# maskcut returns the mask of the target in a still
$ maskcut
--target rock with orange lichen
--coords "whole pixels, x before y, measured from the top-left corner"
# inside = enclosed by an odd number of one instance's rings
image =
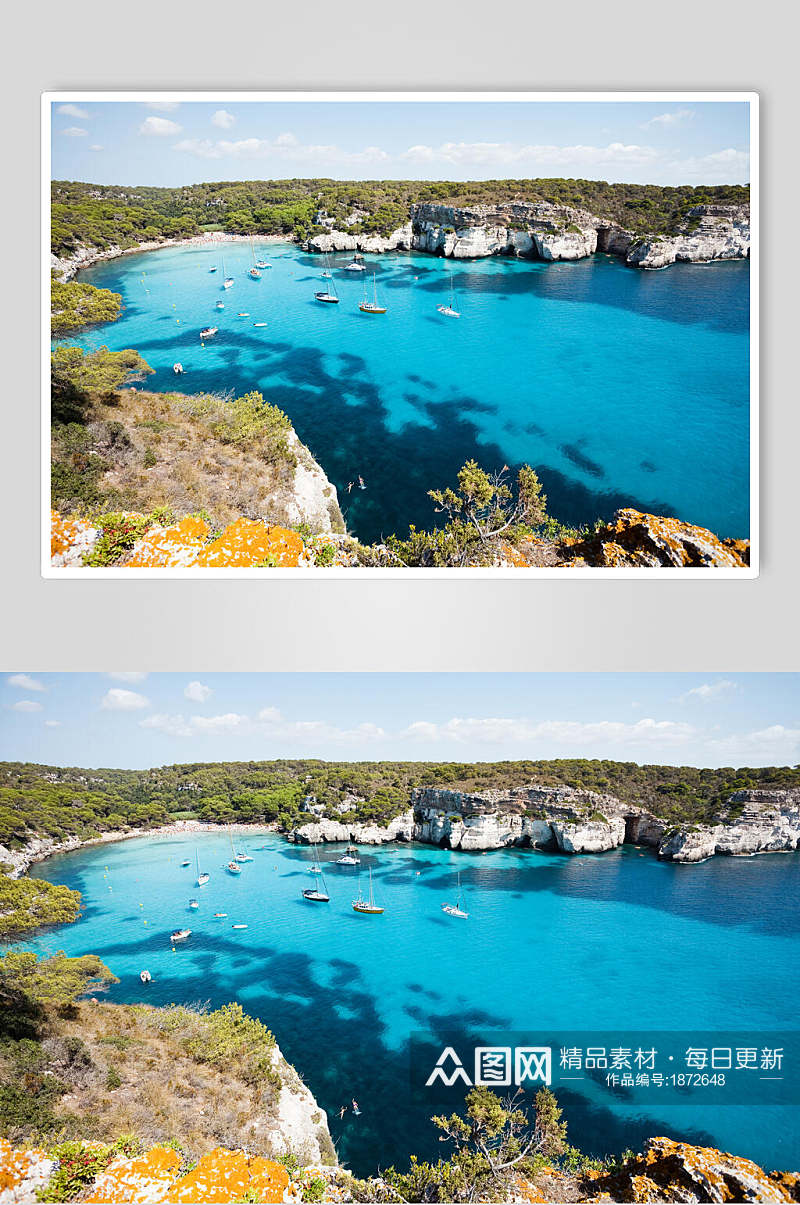
[[[62,516],[58,511],[51,511],[51,564],[56,567],[82,566],[84,554],[91,551],[100,535],[100,531],[84,520]]]
[[[219,537],[206,546],[193,563],[199,567],[249,567],[268,564],[278,567],[297,567],[304,552],[303,540],[299,534],[289,529],[242,517],[226,527]]]
[[[797,1185],[794,1174],[784,1173],[788,1178],[785,1182],[777,1175],[770,1176],[752,1161],[708,1147],[700,1147],[663,1137],[648,1139],[644,1153],[627,1160],[620,1169],[591,1178],[587,1197],[594,1200],[596,1193],[608,1192],[615,1202],[671,1202],[700,1203],[753,1202],[776,1203],[797,1200],[792,1194]]]
[[[120,1203],[144,1203],[161,1201],[166,1191],[173,1183],[180,1167],[181,1159],[173,1149],[156,1146],[145,1154],[134,1158],[114,1160],[95,1182],[90,1194],[82,1199],[86,1202],[113,1205]]]
[[[6,1139],[0,1137],[0,1205],[17,1205],[22,1202],[35,1201],[37,1189],[47,1183],[55,1165],[53,1160],[48,1157],[43,1150],[37,1149],[16,1150]]]
[[[142,538],[137,541],[124,563],[125,567],[134,568],[165,567],[187,567],[196,563],[198,554],[203,551],[209,534],[208,524],[203,520],[194,516],[187,516],[173,526],[167,527],[159,526],[150,528]]]
[[[248,1197],[265,1203],[280,1202],[289,1183],[288,1173],[285,1166],[260,1157],[249,1157],[243,1152],[217,1148],[201,1158],[196,1167],[174,1183],[160,1200],[170,1203],[223,1203],[240,1201]]]
[[[683,522],[676,518],[649,514],[630,509],[617,511],[612,521],[583,539],[564,541],[562,551],[567,562],[581,561],[590,566],[612,568],[643,567],[675,567],[747,568],[749,564],[749,540],[722,540],[707,529]]]

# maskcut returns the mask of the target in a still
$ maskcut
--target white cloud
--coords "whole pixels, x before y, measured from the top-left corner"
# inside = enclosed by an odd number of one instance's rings
[[[146,118],[139,128],[139,133],[144,135],[153,136],[173,136],[179,133],[182,127],[177,123],[169,119],[151,116]]]
[[[200,730],[212,733],[216,732],[233,730],[243,726],[248,728],[250,721],[246,715],[235,713],[226,713],[220,715],[208,717],[200,716],[193,716],[191,722],[194,727]]]
[[[68,116],[81,120],[87,120],[90,115],[88,111],[70,103],[58,105],[57,112],[59,115]]]
[[[260,709],[257,715],[257,719],[263,723],[274,724],[282,722],[283,718],[281,713],[277,708],[271,707]]]
[[[176,110],[180,106],[180,102],[174,101],[152,101],[150,102],[144,102],[146,107],[154,110],[167,112]]]
[[[682,182],[712,183],[744,183],[748,181],[750,172],[750,159],[749,152],[731,148],[727,148],[702,156],[667,162],[664,167],[674,176],[678,176]]]
[[[213,692],[211,688],[198,681],[192,681],[186,687],[183,692],[185,697],[191,701],[198,703],[203,703],[210,697]]]
[[[62,721],[52,719],[48,719],[44,721],[45,726],[53,728],[62,726]]]
[[[698,700],[702,702],[710,702],[723,696],[735,693],[738,689],[737,684],[732,681],[723,679],[712,683],[704,683],[691,689],[680,697],[679,702],[688,702],[692,700]]]
[[[90,151],[97,152],[101,151],[105,148],[99,144],[92,144],[89,148]]]
[[[148,676],[148,672],[132,671],[115,671],[108,672],[107,676],[112,679],[130,683],[134,683],[144,681]]]
[[[146,717],[139,722],[141,727],[159,731],[171,736],[187,737],[193,735],[193,730],[182,715],[171,715],[163,713],[158,713]]]
[[[717,760],[716,764],[721,764],[720,758],[730,765],[794,765],[800,763],[800,727],[791,728],[778,723],[760,730],[709,740],[708,745],[714,753]]]
[[[38,712],[43,710],[43,704],[39,702],[30,700],[22,700],[12,705],[13,710],[24,713],[31,713]]]
[[[694,115],[694,111],[689,109],[676,110],[678,111],[664,113],[656,116],[644,123],[642,128],[646,128],[650,126],[670,127],[693,119]]]
[[[590,166],[646,165],[658,160],[660,153],[652,147],[614,142],[602,147],[583,145],[521,144],[509,142],[487,143],[448,142],[434,146],[419,144],[408,148],[400,158],[419,163],[435,161],[460,166],[477,166],[483,168],[492,166],[571,167],[575,165]]]
[[[81,127],[71,126],[73,127],[67,127],[61,130],[61,135],[69,137],[84,137],[88,135],[88,131]]]
[[[215,111],[211,118],[211,123],[215,126],[222,129],[229,129],[235,124],[235,117],[223,109]]]
[[[645,743],[673,744],[682,743],[695,735],[695,729],[687,724],[673,721],[644,718],[632,723],[617,721],[582,722],[553,720],[533,723],[523,718],[474,718],[455,717],[442,724],[420,721],[411,724],[401,735],[406,738],[435,741],[448,740],[463,744],[513,744],[545,741],[551,744],[579,745],[599,740],[606,744],[633,745]]]
[[[173,149],[207,159],[273,159],[278,163],[290,160],[294,163],[355,165],[386,162],[389,158],[388,153],[379,147],[369,146],[360,151],[347,151],[333,144],[316,145],[312,144],[301,144],[292,133],[281,133],[273,139],[248,138],[234,141],[191,138],[184,139],[175,144]]]
[[[103,698],[100,705],[101,709],[117,711],[127,711],[140,710],[150,706],[149,700],[144,696],[136,692],[120,688],[111,688]]]
[[[47,688],[42,682],[24,673],[10,675],[7,679],[7,685],[28,691],[39,692],[46,692]]]

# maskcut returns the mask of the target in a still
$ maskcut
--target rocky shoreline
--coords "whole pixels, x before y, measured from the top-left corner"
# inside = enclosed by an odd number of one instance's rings
[[[332,227],[325,233],[312,236],[302,246],[312,252],[352,251],[382,253],[399,250],[418,251],[456,259],[472,259],[493,256],[509,256],[550,262],[581,259],[598,252],[620,257],[628,267],[643,269],[660,269],[676,262],[701,263],[750,257],[750,215],[748,206],[722,205],[699,205],[689,210],[681,227],[673,234],[640,235],[582,209],[545,202],[519,202],[485,206],[459,207],[431,204],[413,205],[409,221],[388,236],[355,234]],[[326,214],[318,215],[323,224],[327,224]]]
[[[733,793],[712,824],[675,824],[644,808],[624,803],[614,796],[569,788],[532,785],[511,790],[474,793],[428,788],[412,791],[411,807],[384,827],[354,823],[323,817],[293,829],[289,839],[302,843],[355,841],[364,844],[417,842],[471,853],[514,846],[564,854],[601,853],[627,844],[652,848],[660,860],[697,864],[717,855],[752,856],[760,853],[791,852],[800,848],[800,790],[747,790]]]
[[[418,788],[412,791],[409,808],[384,825],[319,816],[283,833],[276,824],[218,824],[189,820],[155,828],[106,833],[92,839],[35,837],[18,851],[0,845],[0,862],[10,866],[9,877],[18,878],[33,865],[55,854],[138,837],[166,837],[205,832],[278,833],[291,842],[304,845],[353,842],[364,845],[417,843],[464,852],[479,852],[510,847],[527,848],[559,854],[597,854],[628,845],[651,848],[660,860],[696,864],[717,856],[749,857],[765,853],[793,852],[800,849],[800,789],[739,791],[732,793],[712,824],[676,823],[610,795],[564,787],[531,786],[471,793],[439,788]]]
[[[385,254],[394,251],[416,251],[457,259],[507,256],[552,262],[577,260],[599,252],[620,257],[628,267],[655,271],[677,262],[703,264],[726,260],[749,258],[751,235],[749,206],[699,205],[688,211],[682,228],[673,234],[640,235],[586,210],[543,202],[519,202],[487,206],[457,207],[429,204],[412,205],[409,221],[385,236],[339,230],[321,213],[320,219],[329,229],[302,242],[303,249],[316,254],[347,251]],[[60,258],[51,253],[51,268],[64,280],[71,280],[81,268],[125,255],[177,246],[202,246],[232,242],[252,242],[297,245],[297,239],[284,235],[239,235],[216,231],[181,239],[152,240],[127,248],[115,246],[102,250],[81,245],[71,257]]]
[[[181,239],[152,240],[125,248],[115,245],[103,250],[82,245],[71,257],[61,258],[52,253],[50,257],[51,268],[65,281],[71,280],[80,270],[96,263],[129,255],[176,246],[204,246],[223,243],[252,242],[254,236],[230,234],[216,231]],[[289,237],[272,235],[258,235],[258,242],[264,244],[289,244],[295,241]]]

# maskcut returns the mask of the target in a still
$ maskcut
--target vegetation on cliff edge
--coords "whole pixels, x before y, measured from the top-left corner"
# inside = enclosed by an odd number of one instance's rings
[[[24,763],[0,763],[0,843],[19,849],[33,835],[90,838],[102,832],[152,827],[185,818],[215,823],[276,823],[284,831],[315,818],[304,809],[311,803],[324,804],[328,815],[338,819],[385,824],[409,806],[410,793],[416,786],[469,791],[503,789],[535,783],[611,793],[624,802],[646,808],[675,823],[707,822],[723,811],[730,793],[739,789],[800,787],[800,768],[700,768],[647,765],[602,760],[534,760],[496,763],[360,762],[326,762],[310,759],[223,763],[193,763],[142,770],[60,768]]]
[[[411,206],[418,203],[464,206],[520,201],[542,201],[582,208],[639,233],[670,233],[683,223],[689,209],[700,204],[749,203],[749,187],[744,185],[657,186],[574,179],[513,179],[482,181],[338,181],[327,178],[203,183],[175,188],[111,186],[56,180],[51,185],[51,247],[56,256],[69,257],[80,245],[103,250],[113,246],[127,248],[149,241],[186,238],[211,229],[246,235],[285,235],[300,239],[325,230],[319,219],[324,215],[349,233],[387,235],[409,220]]]
[[[46,881],[26,878],[13,879],[0,872],[0,942],[10,941],[50,926],[70,923],[76,920],[80,913],[80,893],[63,886],[53,884]]]

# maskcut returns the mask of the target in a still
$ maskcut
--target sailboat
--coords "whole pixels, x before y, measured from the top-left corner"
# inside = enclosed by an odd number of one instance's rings
[[[199,909],[199,901],[193,898],[189,900],[189,909]]]
[[[375,273],[373,273],[373,301],[370,302],[367,298],[367,291],[365,282],[364,297],[362,303],[358,306],[361,312],[373,314],[383,314],[387,312],[387,309],[378,303]]]
[[[326,254],[324,261],[324,269],[321,275],[323,279],[332,279],[332,273],[330,270],[330,263]]]
[[[353,910],[359,913],[366,914],[382,914],[384,910],[383,906],[376,905],[374,901],[372,881],[372,871],[370,866],[369,873],[369,896],[368,900],[364,900],[359,885],[359,894],[357,899],[352,902]]]
[[[227,290],[234,285],[234,278],[229,276],[225,276],[223,283],[223,288]],[[224,258],[223,261],[223,274],[225,270],[224,267]]]
[[[262,270],[268,269],[273,266],[268,262],[263,257],[255,261],[255,267]]]
[[[315,292],[315,299],[321,302],[326,303],[337,304],[339,300],[335,287],[331,273],[326,271],[322,273],[323,278],[327,278],[331,280],[330,287],[325,286],[320,290]]]
[[[442,911],[451,916],[467,919],[469,914],[461,908],[461,891],[460,872],[458,872],[457,880],[458,886],[456,904],[446,903],[441,905]]]
[[[261,273],[255,262],[255,254],[251,240],[251,255],[254,261],[248,273],[251,278],[257,280],[261,278]]]
[[[241,873],[241,866],[237,863],[232,834],[229,829],[229,836],[231,847],[232,857],[227,866],[227,870],[232,874],[237,875]]]
[[[309,869],[311,874],[322,874],[322,868],[319,862],[317,846],[313,844],[314,860]]]
[[[254,861],[252,857],[244,851],[238,851],[235,855],[235,860],[239,863],[246,863]]]
[[[362,272],[366,270],[366,267],[362,261],[362,257],[357,253],[355,253],[350,264],[347,265],[345,271]]]
[[[330,898],[324,876],[320,868],[319,875],[319,880],[315,881],[312,887],[304,889],[302,893],[304,898],[310,902],[329,902]]]
[[[455,307],[455,295],[451,274],[450,279],[450,296],[447,304],[440,304],[436,307],[438,312],[445,316],[456,318],[460,318],[460,313]]]
[[[197,882],[197,886],[200,887],[204,886],[210,879],[210,875],[205,872],[200,872],[199,865],[199,853],[196,848],[196,860]]]

